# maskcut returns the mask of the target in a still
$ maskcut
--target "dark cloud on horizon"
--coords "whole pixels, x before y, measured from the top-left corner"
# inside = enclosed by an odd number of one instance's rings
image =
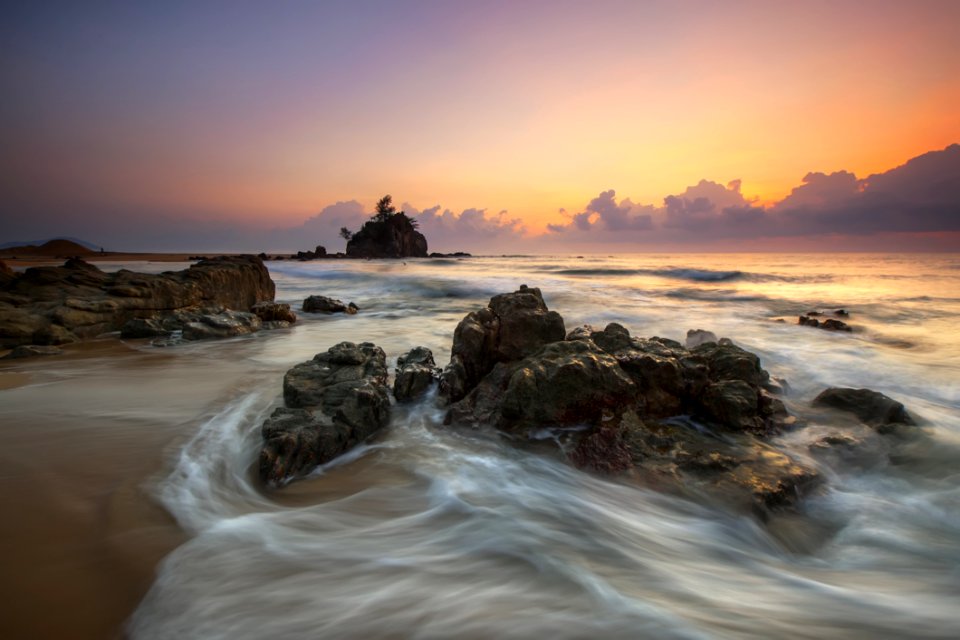
[[[829,173],[811,172],[783,200],[768,207],[760,206],[742,196],[739,179],[725,186],[705,179],[679,194],[666,196],[662,206],[638,205],[625,198],[617,205],[614,190],[604,191],[577,214],[566,214],[568,223],[548,225],[548,234],[563,242],[625,242],[643,244],[662,242],[708,242],[721,239],[750,239],[838,234],[856,236],[892,233],[960,232],[960,145],[954,144],[941,151],[929,152],[889,171],[862,179],[847,171]]]

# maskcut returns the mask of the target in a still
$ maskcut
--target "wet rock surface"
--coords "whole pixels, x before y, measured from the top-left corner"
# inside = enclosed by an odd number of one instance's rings
[[[390,418],[390,400],[388,395],[386,358],[383,350],[371,343],[342,342],[289,370],[283,380],[284,407],[277,408],[261,427],[263,443],[259,458],[259,476],[266,485],[277,486],[307,474],[317,467],[344,453],[386,426]]]
[[[868,389],[836,388],[829,388],[821,392],[812,402],[816,406],[828,407],[854,415],[862,422],[881,431],[890,430],[899,425],[911,426],[916,424],[902,403],[896,401],[881,393]]]
[[[63,350],[55,346],[31,345],[21,345],[11,350],[7,355],[3,356],[3,359],[13,359],[28,358],[42,356],[61,355]]]
[[[440,370],[435,363],[432,351],[424,347],[416,347],[398,358],[397,367],[393,388],[394,397],[399,402],[408,402],[423,396],[439,379]]]
[[[636,338],[623,326],[612,322],[601,331],[585,325],[564,335],[562,319],[546,309],[539,290],[525,289],[494,298],[486,309],[471,313],[457,327],[450,364],[443,373],[451,401],[445,422],[452,427],[491,428],[520,443],[542,438],[544,430],[554,432],[566,457],[578,467],[633,477],[677,491],[701,493],[762,515],[776,509],[795,506],[798,500],[821,481],[815,469],[774,448],[769,439],[792,426],[793,420],[771,389],[777,389],[755,355],[706,331],[692,332],[691,348],[665,338]],[[467,389],[458,401],[450,389]],[[504,326],[510,327],[509,340],[502,340]]]
[[[122,270],[109,274],[80,259],[72,258],[60,267],[34,267],[0,282],[0,346],[7,347],[29,344],[55,345],[73,342],[120,329],[131,320],[160,319],[178,312],[218,306],[228,309],[245,310],[258,302],[274,300],[275,287],[263,262],[255,256],[234,256],[204,260],[185,270],[153,275]]]
[[[250,312],[254,314],[258,317],[265,323],[270,322],[285,322],[289,324],[295,323],[297,319],[296,315],[291,309],[289,304],[266,301],[262,301],[255,304],[250,308]]]
[[[247,312],[234,311],[220,307],[207,307],[202,309],[180,310],[159,318],[137,318],[129,320],[121,329],[121,337],[126,339],[149,338],[170,338],[175,333],[183,340],[197,340],[232,337],[250,334],[260,330],[264,324],[256,314]],[[175,339],[168,344],[174,344]]]
[[[327,314],[340,313],[344,313],[352,315],[357,313],[360,309],[352,302],[345,304],[340,300],[320,295],[313,295],[306,298],[302,304],[302,311],[310,313],[322,313]]]
[[[522,285],[517,292],[492,297],[486,308],[468,314],[455,329],[450,363],[443,370],[440,392],[451,401],[461,400],[499,362],[509,362],[526,356],[545,344],[563,340],[565,332],[562,318],[558,313],[547,310],[540,290]]]
[[[809,311],[804,314],[799,316],[797,324],[810,327],[831,331],[852,332],[853,328],[845,322],[837,318],[849,318],[849,313],[843,309],[838,309],[831,312]]]

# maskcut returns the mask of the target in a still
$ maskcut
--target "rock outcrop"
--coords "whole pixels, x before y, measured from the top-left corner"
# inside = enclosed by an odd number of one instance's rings
[[[352,315],[357,313],[360,309],[352,302],[345,304],[340,300],[318,295],[311,295],[304,300],[302,304],[302,309],[304,312],[329,314],[338,313],[344,313]]]
[[[16,275],[0,288],[0,347],[12,347],[25,344],[63,344],[119,330],[131,319],[159,319],[177,312],[219,306],[227,309],[246,310],[258,302],[274,300],[275,287],[263,262],[255,256],[235,256],[204,260],[183,271],[151,275],[122,270],[115,273],[107,273],[80,259],[69,259],[62,267],[34,267]]]
[[[456,329],[450,365],[444,370],[441,390],[451,402],[445,421],[449,426],[493,428],[519,443],[542,440],[544,430],[553,432],[569,459],[578,466],[606,472],[625,472],[685,491],[702,491],[764,514],[773,508],[790,505],[818,481],[817,472],[770,445],[766,439],[794,423],[781,402],[767,388],[774,389],[757,356],[724,339],[704,341],[709,332],[698,333],[692,349],[666,338],[633,338],[625,327],[613,322],[601,331],[581,326],[564,336],[562,317],[546,308],[539,290],[522,287],[518,292],[494,297],[487,308],[468,314]]]
[[[516,293],[493,296],[486,308],[468,314],[455,329],[450,362],[444,370],[441,379],[441,393],[451,401],[461,400],[499,362],[508,362],[522,358],[544,345],[564,339],[564,324],[560,315],[547,309],[539,289],[522,285]]]
[[[440,370],[436,365],[433,356],[432,351],[424,347],[416,347],[398,358],[396,374],[393,389],[395,399],[399,402],[409,402],[425,394],[439,378]]]
[[[401,212],[367,221],[362,228],[351,237],[347,244],[346,253],[349,258],[385,258],[428,257],[426,237],[417,231],[409,217]]]
[[[375,344],[342,342],[289,370],[283,380],[283,394],[286,407],[277,408],[263,425],[261,431],[264,442],[259,457],[259,476],[266,485],[277,486],[307,474],[319,465],[329,461],[365,440],[389,423],[390,414],[385,353]]]

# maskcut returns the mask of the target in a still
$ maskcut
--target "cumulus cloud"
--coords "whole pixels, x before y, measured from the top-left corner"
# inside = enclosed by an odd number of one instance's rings
[[[569,215],[569,222],[565,224],[549,224],[548,229],[553,232],[578,231],[586,232],[596,229],[606,232],[641,231],[649,230],[653,227],[652,218],[655,208],[651,206],[634,204],[628,197],[617,203],[615,191],[611,189],[600,193],[597,197],[590,201],[582,212]]]
[[[782,232],[792,234],[837,233],[856,235],[866,235],[887,232],[931,232],[960,231],[960,145],[954,144],[941,151],[931,152],[913,159],[897,168],[859,180],[853,174],[843,171],[830,174],[812,173],[807,175],[802,184],[770,209],[779,217]]]
[[[626,198],[617,203],[614,190],[603,191],[580,212],[572,215],[562,212],[568,221],[548,225],[548,235],[559,241],[636,243],[640,244],[710,242],[720,239],[750,241],[758,239],[835,235],[859,236],[882,233],[960,233],[960,145],[955,144],[941,151],[927,153],[889,171],[862,179],[847,171],[829,173],[811,172],[782,200],[766,208],[742,195],[740,179],[725,185],[704,179],[680,193],[665,197],[662,206],[636,205]]]
[[[488,214],[486,209],[468,208],[458,214],[448,209],[443,209],[438,205],[419,211],[408,203],[404,203],[402,210],[419,221],[419,228],[428,240],[431,251],[451,252],[461,250],[471,250],[497,248],[511,248],[519,244],[527,229],[519,218],[511,218],[504,209],[496,214]]]

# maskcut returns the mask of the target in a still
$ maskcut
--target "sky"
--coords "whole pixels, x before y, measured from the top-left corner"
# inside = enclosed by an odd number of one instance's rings
[[[658,1],[390,2],[6,2],[0,38],[0,242],[71,235],[116,250],[296,250],[320,244],[342,251],[339,226],[358,227],[387,192],[407,213],[418,216],[433,251],[960,250],[960,126],[960,1]]]

